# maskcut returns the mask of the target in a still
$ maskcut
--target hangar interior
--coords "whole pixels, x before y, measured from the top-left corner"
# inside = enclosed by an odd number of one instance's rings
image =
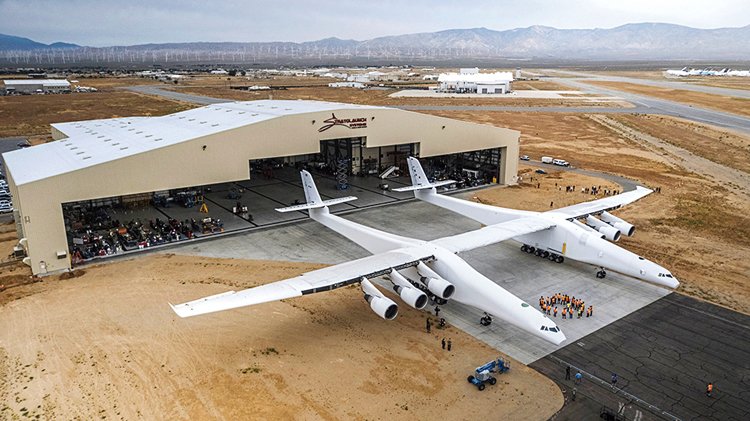
[[[492,183],[515,183],[519,135],[517,131],[469,123],[395,109],[311,101],[270,101],[218,104],[161,117],[130,118],[54,124],[52,143],[5,154],[12,192],[17,199],[18,234],[34,273],[50,273],[88,260],[176,242],[307,218],[303,212],[281,214],[273,209],[305,201],[298,170],[305,167],[316,175],[322,196],[356,195],[359,200],[334,206],[335,212],[411,199],[413,194],[394,192],[390,189],[411,184],[406,171],[406,156],[420,156],[430,178],[458,180],[457,189]],[[40,174],[19,166],[50,159],[39,154],[44,153],[72,161],[73,167]],[[101,143],[113,145],[126,156],[99,156],[99,162],[85,162],[93,148]],[[239,109],[263,120],[247,122],[235,116],[229,129],[206,129],[206,125],[221,127],[228,113],[238,113]],[[151,144],[138,150],[143,136],[154,142],[166,141],[164,146]],[[202,125],[201,130],[184,130],[185,120]],[[341,119],[337,117],[364,113],[370,118]],[[178,127],[182,131],[172,140],[166,137]],[[109,183],[97,182],[97,175],[105,174]],[[137,170],[154,163],[158,166],[145,171]],[[196,155],[197,159],[180,159],[185,155]],[[159,159],[150,159],[159,152],[165,152]],[[336,123],[327,129],[319,123]],[[39,217],[45,218],[46,224],[39,224]],[[42,235],[42,225],[50,226]]]

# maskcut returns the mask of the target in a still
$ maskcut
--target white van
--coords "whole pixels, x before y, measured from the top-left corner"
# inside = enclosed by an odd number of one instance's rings
[[[550,157],[545,156],[541,157],[541,162],[544,163],[549,164],[553,163],[553,158],[551,157]]]
[[[568,167],[567,166],[571,165],[567,161],[560,159],[555,159],[551,162],[555,165]]]

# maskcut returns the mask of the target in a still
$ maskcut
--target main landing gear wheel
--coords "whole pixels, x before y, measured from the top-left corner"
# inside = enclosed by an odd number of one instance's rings
[[[480,318],[480,324],[483,326],[488,326],[492,324],[492,317],[487,314],[484,315],[484,316]]]
[[[444,305],[449,301],[446,299],[444,299],[437,296],[435,296],[434,300],[437,305]]]
[[[528,252],[528,247],[526,245],[522,245],[521,247],[521,251],[526,252]]]
[[[562,263],[564,261],[564,257],[559,255],[555,258],[555,262],[558,263]]]
[[[606,276],[606,272],[603,270],[601,270],[596,273],[596,277],[600,279],[604,279]]]

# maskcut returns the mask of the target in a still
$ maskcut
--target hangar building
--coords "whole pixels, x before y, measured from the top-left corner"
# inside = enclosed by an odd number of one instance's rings
[[[175,194],[175,190],[255,178],[253,167],[273,159],[286,165],[313,163],[338,165],[338,173],[367,175],[392,166],[405,166],[406,155],[457,163],[493,183],[516,184],[519,131],[465,122],[392,108],[313,101],[265,100],[216,104],[159,117],[135,117],[53,124],[53,142],[3,154],[9,187],[14,198],[14,213],[19,239],[27,254],[25,260],[35,274],[44,274],[72,268],[72,252],[76,246],[72,225],[64,211],[90,212],[93,216],[137,198],[155,201],[157,194]],[[98,237],[128,237],[127,229],[106,223],[110,231]],[[175,241],[186,238],[173,231]]]
[[[57,93],[70,92],[71,88],[71,84],[67,80],[59,79],[12,79],[8,80],[3,80],[6,94],[17,93],[28,94],[40,92],[47,93]]]

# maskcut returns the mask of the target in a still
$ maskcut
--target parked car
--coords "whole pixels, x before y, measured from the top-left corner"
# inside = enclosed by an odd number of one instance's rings
[[[17,147],[22,148],[26,148],[32,146],[32,145],[25,141],[21,142],[19,142],[17,143]]]
[[[547,174],[547,172],[543,169],[537,169],[535,172],[538,174]]]
[[[560,166],[566,166],[566,167],[570,165],[569,162],[561,159],[555,159],[551,162],[555,165]]]
[[[520,160],[529,161],[530,159],[531,158],[527,155],[522,155],[521,157],[520,155]]]

